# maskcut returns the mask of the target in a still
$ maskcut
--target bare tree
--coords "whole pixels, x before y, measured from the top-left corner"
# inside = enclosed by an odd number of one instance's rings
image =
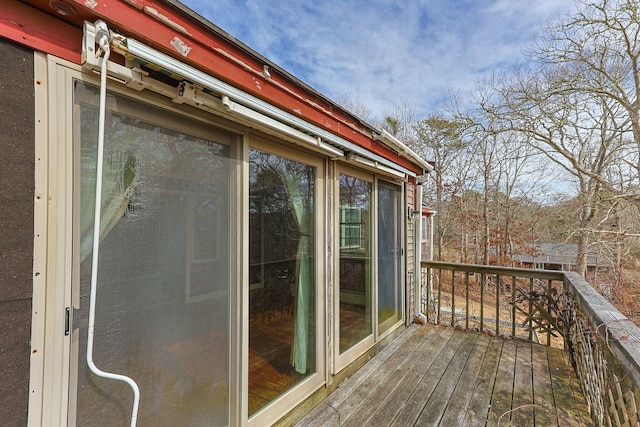
[[[348,111],[363,121],[368,122],[373,119],[373,113],[371,109],[365,104],[357,99],[354,95],[349,94],[342,96],[337,99],[338,104],[344,107]]]
[[[415,139],[414,128],[414,124],[416,121],[416,117],[415,106],[406,100],[400,100],[394,107],[392,111],[384,113],[384,119],[380,125],[381,128],[386,130],[407,145],[411,145]]]
[[[461,186],[460,176],[456,177],[454,171],[454,160],[462,156],[466,158],[464,153],[469,144],[463,138],[465,127],[464,123],[445,118],[441,115],[432,115],[415,123],[414,128],[416,139],[412,146],[415,151],[424,157],[435,161],[435,169],[432,173],[434,177],[435,189],[435,208],[438,212],[434,222],[434,234],[437,251],[437,259],[442,261],[445,229],[445,225],[450,222],[450,218],[446,211],[444,201],[448,191],[450,196],[453,191],[457,191]]]
[[[605,180],[610,174],[610,166],[623,160],[627,149],[623,133],[618,126],[619,110],[611,101],[596,94],[570,91],[563,87],[566,74],[570,71],[553,69],[535,75],[531,73],[517,73],[510,79],[493,80],[493,96],[484,98],[480,105],[483,112],[500,123],[503,128],[527,135],[528,141],[550,159],[573,176],[577,185],[580,203],[580,222],[574,233],[578,243],[577,272],[586,273],[591,223],[599,210],[598,197],[603,188],[621,193],[620,183]]]
[[[638,3],[634,0],[576,0],[577,12],[548,26],[529,51],[530,56],[539,66],[532,72],[515,71],[511,77],[493,78],[490,85],[494,90],[480,101],[481,110],[490,118],[499,121],[504,128],[526,134],[531,142],[557,164],[573,175],[578,190],[580,206],[577,225],[573,233],[578,243],[577,271],[585,275],[588,248],[600,233],[594,226],[599,224],[598,219],[607,203],[616,204],[618,199],[626,201],[640,210],[640,24]]]
[[[605,139],[614,137],[624,139],[627,145],[625,156],[620,159],[625,170],[618,180],[610,180],[611,176],[582,167],[579,159],[561,152],[579,173],[596,181],[602,188],[627,200],[640,209],[640,16],[638,0],[576,0],[578,12],[573,16],[566,18],[548,26],[537,42],[529,51],[532,57],[537,60],[543,70],[554,73],[555,87],[551,93],[581,94],[599,98],[598,106],[608,109],[607,129],[601,129],[608,134]]]

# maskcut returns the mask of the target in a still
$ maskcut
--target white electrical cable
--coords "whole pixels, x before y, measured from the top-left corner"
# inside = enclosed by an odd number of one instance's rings
[[[93,359],[96,296],[100,234],[101,205],[102,195],[102,180],[104,149],[104,138],[106,99],[107,66],[110,53],[108,28],[105,27],[98,31],[99,41],[99,46],[104,52],[101,67],[100,102],[99,107],[98,150],[97,160],[94,225],[93,240],[93,248],[90,293],[88,335],[86,357],[87,363],[91,371],[97,376],[127,383],[133,391],[134,399],[131,418],[131,427],[136,427],[140,393],[139,388],[135,381],[129,377],[122,375],[103,371],[96,366]]]
[[[415,264],[414,268],[415,272],[415,280],[414,315],[424,323],[426,323],[427,317],[422,311],[421,303],[422,301],[422,270],[421,266],[422,250],[422,226],[421,228],[422,212],[423,186],[422,183],[415,186],[415,201],[414,212],[418,212],[414,217],[416,234],[415,251]]]

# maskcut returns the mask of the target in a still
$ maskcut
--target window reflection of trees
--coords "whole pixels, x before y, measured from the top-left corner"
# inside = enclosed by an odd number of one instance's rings
[[[142,397],[140,412],[153,422],[193,424],[198,417],[217,425],[228,424],[229,396],[228,327],[229,311],[231,206],[230,201],[231,144],[238,136],[165,112],[124,97],[110,95],[109,108],[117,108],[118,112],[108,111],[106,121],[101,228],[101,242],[94,357],[98,365],[131,376],[140,386]],[[78,84],[75,91],[77,126],[74,143],[79,142],[80,216],[80,279],[71,292],[81,305],[74,313],[74,322],[81,325],[87,318],[94,202],[96,182],[97,134],[97,110],[93,101],[96,91],[88,86]],[[89,376],[85,365],[79,363],[77,373],[77,418],[79,424],[96,419],[96,408],[114,424],[119,424],[120,407],[131,400],[117,384]],[[87,337],[86,328],[80,327],[78,359],[83,360]],[[175,410],[186,400],[193,411],[188,414]],[[213,354],[205,363],[199,363],[198,354]],[[217,143],[194,135],[210,135]]]
[[[281,157],[257,150],[250,150],[250,201],[249,208],[251,225],[250,230],[250,264],[254,266],[258,264],[268,264],[274,266],[275,271],[261,273],[272,277],[288,270],[290,275],[294,275],[295,263],[303,228],[313,227],[315,168]],[[295,203],[302,204],[300,211],[304,217],[298,220],[293,205]],[[253,277],[251,282],[255,283],[258,278]],[[306,252],[306,256],[312,255]]]
[[[314,261],[315,221],[315,167],[258,150],[252,149],[249,154],[249,244],[250,284],[249,309],[251,326],[249,336],[250,351],[269,365],[259,372],[250,370],[250,414],[266,403],[263,398],[260,402],[252,400],[251,396],[262,394],[266,383],[252,382],[252,375],[260,377],[275,366],[282,375],[278,380],[267,381],[271,386],[269,392],[274,398],[284,391],[315,371],[315,265]]]

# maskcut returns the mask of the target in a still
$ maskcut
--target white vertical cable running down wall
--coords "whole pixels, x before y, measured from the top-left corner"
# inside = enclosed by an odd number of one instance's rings
[[[418,183],[415,187],[415,194],[414,217],[416,231],[415,232],[416,239],[415,250],[415,281],[414,308],[414,314],[421,322],[426,323],[427,317],[422,311],[421,303],[422,301],[422,285],[421,287],[422,277],[421,263],[422,253],[422,226],[421,228],[422,211],[423,187],[421,183]]]
[[[96,175],[95,207],[93,241],[92,267],[91,274],[88,331],[86,358],[88,366],[93,373],[100,377],[125,382],[131,387],[134,397],[131,419],[131,427],[136,427],[140,395],[139,387],[134,380],[127,376],[103,371],[96,366],[93,359],[96,296],[100,235],[100,228],[102,196],[102,181],[104,150],[104,137],[106,101],[107,66],[110,53],[109,31],[103,21],[96,22],[98,43],[104,54],[101,65],[98,142],[98,149]]]

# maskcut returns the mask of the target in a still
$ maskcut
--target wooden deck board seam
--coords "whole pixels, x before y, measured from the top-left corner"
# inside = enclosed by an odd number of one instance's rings
[[[384,426],[438,425],[447,427],[456,425],[494,427],[500,421],[501,426],[538,426],[542,427],[592,425],[583,396],[578,395],[579,387],[571,366],[567,363],[567,354],[563,351],[534,344],[460,331],[453,328],[435,326],[408,329],[402,341],[377,354],[296,425],[301,426],[332,426],[355,427],[363,425]]]
[[[498,364],[491,393],[491,397],[487,417],[487,422],[491,423],[494,417],[496,422],[505,412],[512,410],[514,377],[515,373],[515,359],[517,347],[517,343],[510,341],[505,341],[498,357]]]
[[[438,369],[432,373],[430,381],[420,381],[414,389],[409,395],[402,409],[394,418],[391,425],[404,426],[414,424],[420,415],[424,406],[436,389],[443,376],[445,371],[458,348],[464,340],[464,337],[459,334],[454,333],[443,347],[439,351],[435,361],[424,375],[423,380],[429,374],[432,369]],[[437,377],[432,374],[437,374]]]
[[[514,379],[512,406],[510,418],[513,425],[529,425],[531,422],[535,427],[535,404],[533,390],[533,371],[532,344],[527,342],[519,342],[517,346]]]
[[[426,356],[416,358],[416,363],[407,371],[402,379],[394,388],[382,404],[378,406],[373,414],[367,421],[368,425],[388,425],[397,417],[398,413],[402,411],[406,401],[426,375],[440,352],[445,347],[448,340],[453,334],[442,330],[432,339],[434,346],[429,351]],[[399,399],[401,403],[394,405],[394,399]],[[433,349],[438,349],[436,353]],[[447,340],[440,339],[447,338]]]
[[[544,389],[539,391],[536,385],[543,381],[541,380],[536,380],[536,364],[532,372],[532,381],[534,404],[538,406],[534,411],[534,422],[538,425],[542,426],[546,425],[543,414],[538,415],[543,409],[549,417],[555,420],[555,425],[560,425],[557,412],[557,406],[552,384],[552,373],[551,368],[548,362],[547,350],[545,346],[532,346],[532,360],[543,360],[543,366],[542,373],[546,373],[544,380],[545,384],[548,381],[549,390],[547,392],[550,396],[550,402],[551,408],[548,408],[543,398],[545,394]],[[536,357],[536,353],[540,355],[544,354],[545,358]],[[552,409],[553,413],[548,410]]]
[[[416,422],[418,425],[439,424],[444,414],[452,396],[460,380],[465,372],[465,368],[467,365],[478,340],[478,335],[474,334],[468,334],[456,350],[436,387],[438,394],[433,393],[431,398],[425,404]],[[444,381],[443,387],[439,385]]]
[[[472,394],[467,393],[469,389],[464,387],[459,380],[441,418],[440,424],[444,426],[465,425],[465,419],[469,413],[468,410],[471,404]],[[479,381],[482,369],[490,347],[491,339],[484,335],[478,335],[474,349],[484,347],[484,350],[474,355],[471,355],[464,368],[465,372],[468,372],[467,367],[472,370],[473,373],[468,379],[469,386],[476,388]],[[464,395],[456,398],[458,394]]]
[[[356,427],[364,425],[369,425],[370,420],[374,417],[377,411],[388,401],[395,396],[394,393],[411,372],[413,372],[418,360],[417,356],[422,355],[427,351],[438,338],[447,336],[447,331],[443,330],[438,335],[431,333],[425,336],[422,340],[410,349],[400,363],[394,364],[392,369],[387,372],[382,379],[371,387],[367,388],[367,395],[374,396],[378,396],[381,398],[380,405],[374,406],[366,406],[359,410],[351,412],[341,425],[347,427],[351,426]],[[425,372],[429,371],[427,366]]]
[[[385,369],[376,369],[361,382],[358,388],[343,400],[340,404],[335,406],[339,412],[344,423],[350,418],[363,403],[366,397],[373,395],[389,374]],[[414,334],[411,340],[407,340],[404,345],[392,354],[386,359],[386,363],[390,363],[395,367],[404,365],[411,362],[410,356],[414,348],[418,347],[428,339],[429,334],[423,335]]]
[[[391,373],[384,369],[379,369],[364,380],[358,390],[345,399],[337,408],[341,415],[343,420],[343,424],[348,424],[354,414],[360,414],[359,408],[368,397],[377,394],[377,390],[383,385]],[[405,369],[406,365],[411,363],[412,357],[412,350],[408,348],[401,352],[396,352],[386,361],[391,363],[394,368]],[[428,338],[426,336],[410,347],[418,346]]]
[[[476,379],[476,383],[471,394],[467,408],[463,424],[469,426],[485,426],[488,421],[492,393],[494,388],[499,364],[499,359],[504,345],[504,341],[494,337],[489,340],[485,356],[482,362],[481,369]]]
[[[333,392],[329,401],[336,407],[345,399],[350,395],[352,391],[356,388],[374,372],[406,342],[415,335],[415,329],[420,327],[416,325],[413,325],[408,328],[387,346],[366,363],[360,370],[349,378],[349,384],[343,383]]]

